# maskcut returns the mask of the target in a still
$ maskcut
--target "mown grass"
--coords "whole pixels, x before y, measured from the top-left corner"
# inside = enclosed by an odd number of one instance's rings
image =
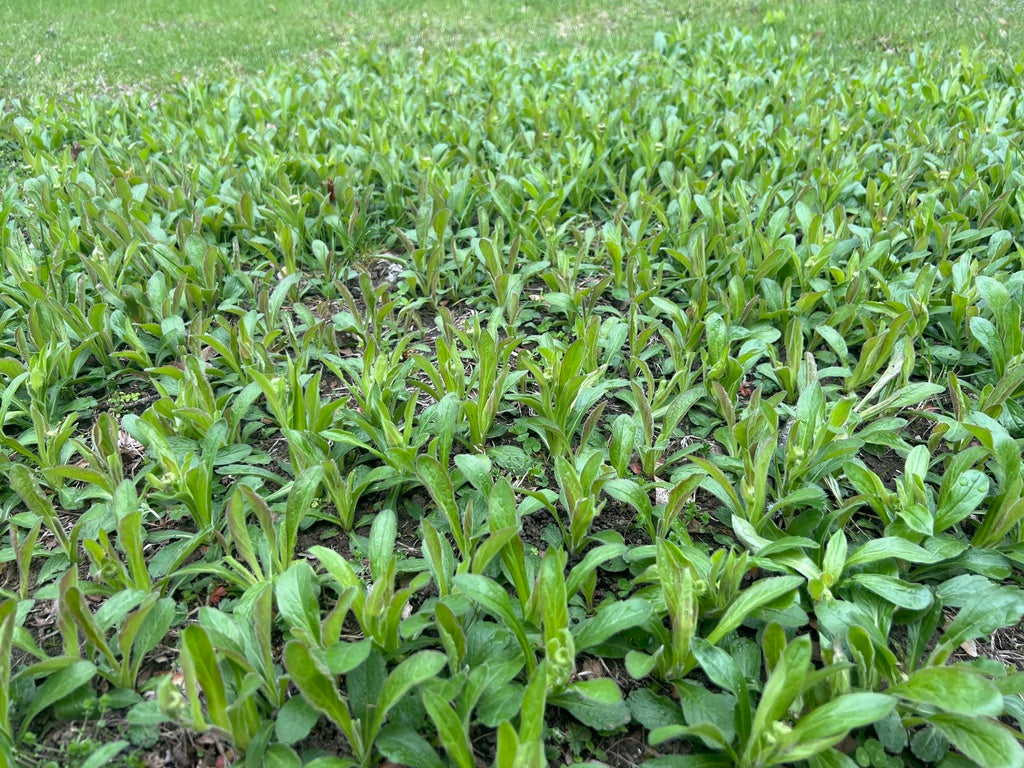
[[[145,48],[191,76],[176,83],[114,46],[104,75],[84,64],[78,87],[53,68],[0,113],[0,564],[0,766],[192,765],[458,768],[766,766],[1024,766],[1024,661],[1016,652],[1024,608],[1024,248],[1024,96],[1009,18],[944,3],[942,17],[874,4],[692,5],[693,21],[658,33],[659,7],[545,4],[492,28],[476,6],[436,15],[420,4],[359,6],[365,22],[343,51],[293,44],[300,27],[282,2],[275,49],[249,47],[225,64],[203,48]],[[161,3],[159,13],[242,41],[241,6],[221,5],[215,13]],[[984,28],[1000,41],[982,50],[959,50]]]
[[[848,2],[825,0],[781,0],[772,3],[749,0],[699,0],[683,4],[657,0],[639,0],[615,5],[604,0],[533,2],[523,0],[392,2],[378,0],[356,3],[331,0],[282,0],[272,3],[253,3],[237,0],[203,4],[191,0],[85,1],[58,0],[5,0],[0,6],[0,95],[91,93],[164,86],[180,76],[216,79],[237,74],[257,75],[274,65],[314,61],[330,52],[343,53],[364,46],[435,51],[463,48],[477,41],[509,41],[528,53],[600,48],[626,50],[648,45],[657,31],[671,31],[680,22],[690,23],[698,34],[708,33],[724,25],[752,31],[771,25],[782,39],[793,36],[833,58],[836,66],[906,52],[913,46],[929,44],[953,55],[960,47],[984,47],[986,56],[1019,56],[1024,50],[1024,30],[1019,0],[952,1],[948,0],[908,0]]]

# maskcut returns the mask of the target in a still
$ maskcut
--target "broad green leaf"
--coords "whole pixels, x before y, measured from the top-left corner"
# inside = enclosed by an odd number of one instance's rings
[[[242,490],[237,484],[229,499],[226,509],[226,517],[232,545],[242,560],[249,568],[257,579],[263,580],[263,573],[256,555],[254,546],[247,527]]]
[[[691,726],[705,721],[715,726],[722,734],[725,740],[731,744],[737,741],[739,733],[736,726],[737,700],[732,694],[720,693],[713,693],[706,686],[683,680],[674,684],[679,697],[679,701],[686,723]]]
[[[708,722],[699,722],[693,725],[670,725],[654,729],[649,736],[649,741],[654,747],[669,740],[691,736],[699,738],[704,744],[713,749],[731,752],[731,746],[722,733],[717,727]]]
[[[651,655],[635,650],[631,650],[627,653],[624,661],[629,675],[638,681],[650,675],[658,663],[658,657],[665,649],[659,648],[659,654]]]
[[[419,733],[407,725],[396,723],[390,723],[381,731],[376,740],[375,745],[380,752],[391,761],[400,765],[415,766],[423,766],[423,768],[444,768],[445,764],[427,740]]]
[[[954,479],[939,497],[938,508],[935,514],[935,528],[940,531],[944,530],[956,524],[975,512],[988,493],[990,481],[982,472],[975,470],[967,470]]]
[[[0,740],[11,733],[10,716],[11,653],[17,620],[17,602],[13,599],[5,599],[0,604]]]
[[[175,608],[174,600],[170,597],[155,599],[155,592],[150,598],[152,605],[145,611],[141,610],[126,619],[122,634],[132,638],[130,650],[136,669],[144,656],[164,640],[174,620]],[[122,657],[127,656],[129,649],[121,645]],[[139,626],[136,628],[130,626],[137,618]]]
[[[516,758],[519,751],[519,741],[517,733],[510,722],[506,720],[500,723],[497,728],[495,768],[515,768]]]
[[[274,723],[276,739],[285,744],[293,744],[307,737],[321,714],[301,696],[292,696],[285,703],[278,712]]]
[[[940,730],[933,726],[928,726],[917,731],[909,741],[910,749],[913,755],[927,764],[935,764],[950,754],[950,742]]]
[[[519,732],[519,741],[521,745],[541,742],[544,731],[546,700],[547,661],[541,661],[532,672],[523,695]]]
[[[527,638],[523,620],[517,616],[508,593],[492,580],[478,574],[458,574],[454,581],[456,588],[482,607],[493,616],[502,620],[515,635],[521,646],[526,664],[532,670],[536,662],[531,646]]]
[[[421,694],[422,701],[442,743],[448,755],[458,768],[475,768],[476,764],[474,758],[468,732],[450,705],[438,695],[430,690],[426,690]]]
[[[80,768],[102,768],[113,760],[120,753],[130,746],[130,742],[122,739],[97,746],[87,759],[81,763]]]
[[[570,690],[584,698],[597,703],[612,705],[622,700],[622,693],[615,681],[610,678],[603,677],[578,681],[572,684]]]
[[[739,594],[728,607],[716,626],[706,638],[710,644],[716,644],[730,632],[738,627],[758,609],[777,600],[795,589],[805,581],[800,576],[781,576],[767,578],[756,582],[750,587]]]
[[[903,682],[888,689],[888,693],[910,701],[937,707],[945,711],[964,715],[985,716],[999,716],[1003,710],[1002,696],[995,683],[974,670],[961,666],[935,666],[919,669]]]
[[[392,508],[384,508],[377,513],[372,524],[369,539],[369,556],[372,580],[377,581],[381,579],[387,569],[387,565],[394,556],[394,547],[397,534],[397,514]]]
[[[328,647],[326,651],[326,659],[327,667],[333,675],[344,675],[362,664],[372,651],[373,643],[368,637],[355,642],[339,641]]]
[[[936,533],[934,517],[927,507],[922,504],[914,504],[902,505],[897,511],[899,521],[915,534],[926,536],[931,536]]]
[[[588,727],[601,731],[610,731],[628,724],[631,719],[630,710],[621,698],[621,693],[615,683],[611,679],[603,678],[575,683],[566,692],[551,698],[551,703],[570,712],[575,718]]]
[[[895,708],[897,701],[888,695],[876,693],[850,693],[826,703],[801,718],[785,738],[789,745],[783,751],[785,762],[801,760],[832,747],[853,730],[870,724],[884,717]]]
[[[995,325],[990,320],[976,315],[969,320],[969,328],[971,333],[992,357],[994,361],[1002,359],[1005,354],[1003,345]]]
[[[609,461],[620,477],[626,476],[629,462],[634,452],[635,434],[634,418],[629,414],[620,414],[613,420],[611,429]]]
[[[737,696],[746,691],[746,681],[737,663],[727,652],[720,648],[712,645],[702,638],[694,638],[691,648],[701,668],[712,682],[719,687]]]
[[[938,728],[960,752],[984,768],[1021,768],[1024,764],[1024,750],[1010,730],[986,718],[974,717],[951,713],[940,713],[927,717],[928,721]]]
[[[766,626],[762,634],[761,644],[766,670],[769,675],[774,670],[787,646],[787,641],[784,628],[778,623],[773,621]]]
[[[735,697],[736,702],[735,709],[734,725],[740,741],[745,741],[750,734],[752,711],[747,682],[742,671],[734,658],[721,648],[712,645],[702,638],[693,638],[691,649],[701,667],[711,680],[722,689],[731,692]]]
[[[852,758],[836,749],[832,748],[814,755],[809,758],[809,764],[810,768],[857,768],[858,765]]]
[[[607,543],[589,549],[580,561],[571,570],[566,581],[566,590],[570,598],[576,594],[587,577],[602,564],[622,555],[627,551],[626,545],[621,543]]]
[[[324,476],[322,466],[314,465],[303,470],[294,481],[289,492],[285,509],[283,533],[280,551],[280,566],[286,568],[290,565],[291,559],[295,553],[299,528],[308,513],[312,501]]]
[[[416,470],[431,497],[440,509],[461,552],[467,554],[468,543],[464,540],[462,533],[461,520],[451,478],[447,470],[433,457],[422,455],[416,459]]]
[[[353,760],[330,756],[317,757],[311,761],[304,764],[304,768],[356,768],[360,764]],[[428,764],[423,764],[429,768]]]
[[[267,748],[262,757],[262,763],[265,768],[301,768],[303,763],[301,759],[295,751],[289,746],[285,744],[278,743],[272,744]]]
[[[342,730],[350,741],[354,738],[353,723],[346,703],[339,693],[332,679],[320,670],[307,646],[295,640],[286,643],[284,650],[284,663],[290,677],[303,696],[310,705],[325,715],[338,727]]]
[[[303,277],[297,273],[293,273],[287,275],[277,283],[270,297],[269,306],[271,317],[277,317],[280,313],[281,308],[286,300],[289,292],[294,285]]]
[[[493,531],[486,540],[479,545],[473,555],[471,573],[482,574],[489,564],[513,539],[517,539],[520,535],[520,529],[517,525]]]
[[[374,731],[378,730],[391,708],[397,704],[410,689],[437,675],[447,662],[445,654],[434,651],[420,651],[401,662],[389,675],[377,699],[377,708],[374,716],[377,726]]]
[[[864,409],[861,413],[861,418],[867,420],[881,413],[893,413],[909,406],[918,404],[934,396],[942,393],[946,389],[942,385],[930,382],[916,382],[907,385],[896,392],[888,396],[873,406]]]
[[[454,457],[455,464],[472,486],[482,493],[489,493],[494,485],[491,474],[491,462],[485,455],[473,454],[459,454]]]
[[[541,610],[545,643],[559,637],[561,631],[568,627],[568,609],[565,585],[565,569],[567,557],[562,548],[548,548],[542,561],[538,585],[540,590]]]
[[[650,688],[640,687],[630,692],[627,698],[627,705],[634,720],[641,724],[645,729],[650,730],[667,725],[685,725],[681,709],[678,703],[666,696],[660,695]]]
[[[67,557],[74,557],[76,553],[72,551],[70,541],[56,513],[54,506],[43,493],[40,487],[27,468],[22,464],[18,463],[12,465],[8,471],[8,475],[10,486],[22,499],[33,514],[40,518],[52,534],[56,536]]]
[[[447,596],[451,590],[450,581],[455,569],[454,555],[450,544],[425,517],[420,523],[421,527],[422,550],[427,566],[442,597]]]
[[[888,752],[895,754],[899,754],[907,748],[909,742],[908,731],[899,715],[899,711],[895,710],[874,724],[873,729],[877,735],[880,742]]]
[[[922,563],[926,564],[938,562],[941,558],[928,550],[901,537],[884,537],[869,540],[849,554],[846,561],[846,569],[883,560],[900,559],[915,563]]]
[[[498,726],[503,720],[507,720],[513,717],[520,711],[524,694],[524,685],[511,683],[485,693],[481,699],[475,713],[477,720],[485,726],[493,728]]]
[[[604,484],[603,491],[616,500],[629,505],[639,514],[641,520],[650,520],[653,516],[653,509],[649,495],[637,482],[623,478],[613,478]]]
[[[511,485],[505,476],[501,476],[494,484],[489,496],[488,502],[489,516],[492,522],[492,530],[516,526],[518,522],[516,511],[515,495]]]
[[[912,610],[923,610],[930,606],[933,600],[932,592],[926,585],[914,584],[892,577],[879,574],[864,573],[851,576],[847,581],[858,584],[881,597],[894,605]]]
[[[638,768],[735,768],[735,760],[727,755],[708,753],[698,754],[675,755],[671,754],[664,755],[647,760],[638,766]]]
[[[308,639],[317,644],[321,643],[320,630],[320,612],[316,588],[312,569],[306,561],[298,561],[275,579],[275,595],[278,609],[291,628],[300,633],[300,639]]]
[[[90,661],[77,659],[63,665],[48,676],[39,687],[22,717],[18,735],[20,741],[36,716],[54,704],[64,699],[94,678],[97,672],[96,666]]]
[[[756,742],[758,735],[763,733],[775,722],[782,719],[791,704],[802,691],[805,680],[811,669],[811,642],[809,636],[803,635],[792,640],[786,648],[764,686],[761,698],[754,715],[746,755]]]
[[[191,625],[182,632],[182,644],[183,650],[182,659],[187,678],[191,676],[202,689],[210,719],[214,725],[230,732],[231,728],[228,712],[228,704],[227,691],[213,646],[205,629],[198,625]]]
[[[626,600],[611,603],[601,608],[595,616],[576,626],[574,633],[577,650],[582,650],[596,646],[620,632],[642,624],[651,616],[652,610],[650,603],[642,598],[630,598]]]
[[[838,530],[829,540],[822,563],[822,570],[831,575],[836,582],[846,566],[847,561],[848,545],[846,537],[842,530]]]
[[[439,600],[436,604],[434,610],[437,630],[443,647],[448,656],[449,665],[454,673],[461,669],[466,652],[467,643],[466,634],[461,623],[449,606],[444,602]]]

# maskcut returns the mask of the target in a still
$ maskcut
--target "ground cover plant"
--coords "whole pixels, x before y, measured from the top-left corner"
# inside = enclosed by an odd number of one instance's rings
[[[282,62],[312,63],[331,53],[345,56],[365,46],[430,53],[464,47],[480,41],[511,44],[524,53],[543,55],[553,51],[612,49],[622,51],[648,46],[654,34],[686,22],[699,34],[710,34],[724,25],[743,28],[771,26],[782,40],[795,36],[840,65],[878,56],[906,55],[913,47],[926,44],[955,55],[961,47],[984,47],[987,56],[1024,54],[1024,4],[1019,0],[773,0],[769,3],[746,0],[636,0],[614,4],[604,0],[491,0],[485,3],[444,0],[283,0],[257,3],[239,0],[204,3],[187,0],[0,0],[0,95],[110,93],[167,87],[179,77],[219,80],[231,75],[255,76]]]
[[[1022,617],[1024,381],[1020,65],[914,50],[833,71],[815,46],[777,36],[770,26],[756,34],[659,34],[641,51],[523,57],[497,44],[441,55],[370,50],[253,80],[182,84],[155,94],[10,103],[1,118],[0,428],[5,579],[0,592],[0,765],[492,766],[1022,766],[1020,654],[1001,651]]]

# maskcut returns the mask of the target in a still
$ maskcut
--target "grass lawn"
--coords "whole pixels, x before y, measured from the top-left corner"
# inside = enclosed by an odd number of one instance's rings
[[[164,86],[177,76],[223,78],[241,74],[257,75],[272,66],[315,61],[331,51],[343,56],[362,46],[396,49],[456,50],[481,40],[509,43],[526,52],[605,49],[626,50],[648,45],[657,31],[673,31],[678,23],[689,22],[699,36],[725,25],[755,31],[769,24],[783,40],[793,36],[841,64],[892,55],[926,43],[947,51],[983,46],[986,56],[1019,56],[1024,49],[1024,18],[1019,0],[890,0],[780,0],[772,3],[747,0],[692,0],[686,3],[646,0],[618,4],[600,0],[564,1],[492,0],[488,2],[388,1],[303,0],[195,2],[191,0],[2,0],[0,8],[0,95],[91,93]]]
[[[1015,7],[991,3],[630,3],[447,4],[193,3],[133,3],[131,24],[109,3],[7,3],[0,11],[4,92],[0,129],[0,768],[256,768],[544,768],[1024,766],[1024,588],[1024,93]]]

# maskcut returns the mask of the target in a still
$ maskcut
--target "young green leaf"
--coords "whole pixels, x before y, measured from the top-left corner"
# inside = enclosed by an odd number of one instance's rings
[[[320,669],[308,647],[299,641],[286,642],[283,657],[286,670],[294,683],[308,703],[317,710],[327,716],[336,726],[340,728],[358,752],[362,746],[361,741],[356,734],[347,704],[338,691],[332,679]]]
[[[706,638],[711,644],[716,644],[730,632],[738,627],[759,608],[777,600],[796,589],[804,580],[799,576],[779,576],[760,580],[739,594],[726,610],[719,622]]]
[[[84,659],[60,659],[61,664],[39,687],[22,717],[17,738],[19,742],[28,731],[32,721],[42,712],[51,706],[71,695],[75,691],[93,679],[97,672],[96,665]]]
[[[473,754],[468,732],[450,705],[442,698],[431,690],[425,690],[421,695],[425,707],[436,729],[441,742],[450,758],[458,768],[475,768],[476,764]]]
[[[976,671],[962,666],[935,666],[919,669],[903,682],[888,689],[889,694],[917,703],[936,707],[945,711],[970,716],[999,716],[1003,710],[1003,698],[996,684]]]
[[[783,747],[779,758],[772,761],[780,764],[806,759],[835,745],[853,730],[873,723],[884,717],[896,707],[896,700],[883,693],[849,693],[824,704],[800,719],[785,738],[787,746]]]
[[[928,721],[941,731],[958,750],[983,768],[1021,768],[1024,764],[1024,750],[1010,730],[992,720],[951,713],[940,713],[927,717]]]
[[[623,601],[612,602],[600,609],[597,614],[574,627],[574,634],[577,650],[581,651],[598,645],[622,631],[641,625],[652,615],[652,607],[648,601],[640,598],[630,598]]]
[[[296,636],[308,642],[318,645],[322,642],[320,631],[320,612],[314,575],[312,569],[307,562],[301,561],[293,564],[275,580],[274,589],[278,609]]]

